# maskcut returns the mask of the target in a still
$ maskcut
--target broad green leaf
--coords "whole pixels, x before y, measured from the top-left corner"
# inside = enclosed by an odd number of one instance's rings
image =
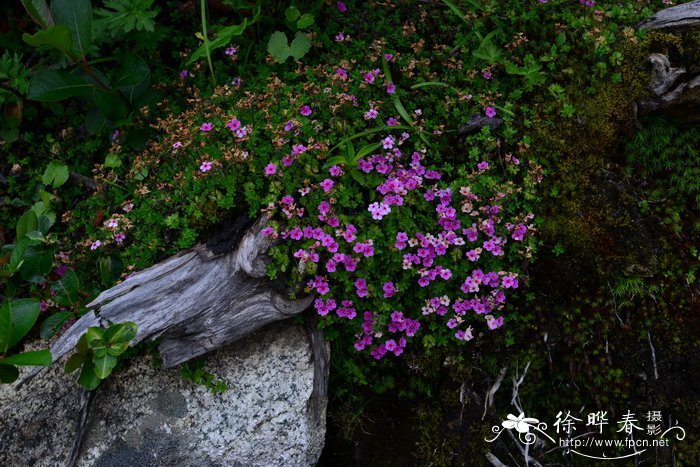
[[[20,269],[20,275],[22,279],[28,282],[35,284],[41,284],[44,280],[43,275],[40,268],[41,256],[33,252],[32,255],[26,258],[23,262]]]
[[[301,13],[299,9],[296,6],[292,5],[290,6],[289,6],[285,12],[285,15],[288,22],[292,23],[298,19],[300,17]]]
[[[111,355],[107,354],[101,357],[93,359],[94,367],[94,371],[98,378],[105,379],[112,371],[118,362],[118,358]]]
[[[115,356],[119,356],[123,353],[128,349],[129,345],[128,343],[121,343],[117,344],[111,344],[107,349],[107,354]]]
[[[21,366],[50,366],[52,363],[52,357],[50,352],[47,348],[42,350],[25,352],[1,359],[0,360],[0,364],[11,364]]]
[[[55,214],[52,218],[48,213],[42,214],[38,216],[38,230],[45,235],[47,234],[52,225],[55,223]]]
[[[334,156],[327,160],[325,164],[324,163],[324,168],[327,168],[334,165],[343,164],[347,164],[347,159],[343,156]]]
[[[210,52],[216,49],[228,45],[233,37],[243,34],[247,27],[255,22],[260,12],[260,6],[259,3],[256,7],[256,12],[252,20],[244,19],[241,24],[225,27],[218,31],[216,38],[208,43],[209,49]],[[207,53],[204,44],[195,51],[187,62],[188,65],[201,58],[206,57]]]
[[[16,237],[17,241],[18,241],[25,237],[26,234],[30,232],[38,229],[38,220],[36,215],[33,210],[29,210],[23,214],[18,221],[16,227]]]
[[[118,88],[126,88],[138,86],[144,82],[150,80],[150,69],[147,63],[139,56],[133,53],[127,53],[121,58],[122,64],[114,77],[113,87]]]
[[[94,368],[93,362],[91,360],[87,360],[84,364],[81,371],[79,379],[80,385],[89,390],[93,390],[99,385],[101,381],[95,373]]]
[[[29,244],[29,239],[25,237],[21,237],[21,238],[14,246],[10,259],[9,266],[11,273],[13,273],[19,270],[25,258]]]
[[[104,166],[107,168],[117,168],[121,166],[122,164],[121,160],[118,155],[113,153],[109,153],[106,157],[105,159]]]
[[[86,357],[87,356],[79,354],[77,353],[72,354],[67,360],[63,371],[67,374],[73,372],[79,368],[84,364]]]
[[[89,97],[92,93],[94,86],[81,78],[64,70],[42,69],[33,76],[29,83],[27,97],[33,100],[51,102],[59,101],[71,97]]]
[[[124,119],[128,113],[128,109],[126,104],[122,98],[118,94],[95,88],[94,91],[95,105],[108,120],[115,121],[119,121]]]
[[[50,9],[46,0],[21,0],[22,3],[30,17],[40,26],[45,29],[55,24]]]
[[[358,182],[359,184],[364,185],[366,184],[366,180],[364,174],[357,169],[351,169],[350,174],[354,180]]]
[[[110,326],[104,333],[104,339],[109,343],[123,343],[131,341],[137,335],[138,328],[135,322],[125,322]]]
[[[71,51],[80,58],[84,58],[87,54],[92,44],[92,8],[90,0],[53,0],[51,3],[51,9],[54,19],[57,24],[64,24],[71,30],[72,41]]]
[[[297,32],[294,39],[291,44],[290,51],[290,55],[297,60],[301,59],[305,55],[308,53],[311,47],[311,41],[308,36],[308,35],[302,32]]]
[[[296,24],[297,28],[300,29],[304,29],[310,27],[315,21],[314,17],[311,13],[306,13],[299,18]]]
[[[70,306],[76,303],[79,297],[79,281],[73,270],[69,269],[65,272],[63,277],[52,285],[52,288],[56,293],[54,300],[61,305]]]
[[[123,262],[117,256],[110,255],[99,259],[98,264],[103,285],[107,287],[112,285],[113,282],[119,278],[124,268]]]
[[[85,127],[89,134],[93,134],[97,133],[106,126],[107,120],[100,110],[96,108],[92,108],[86,115],[85,120]]]
[[[51,161],[48,165],[42,177],[42,182],[46,185],[52,184],[53,188],[57,188],[64,184],[69,178],[69,172],[68,168],[65,164],[55,161]]]
[[[59,312],[54,314],[53,314],[44,320],[40,328],[40,337],[44,339],[49,339],[55,335],[70,318],[73,315],[69,312]]]
[[[6,299],[0,307],[0,353],[4,353],[10,348],[9,344],[11,336],[12,328],[12,320],[9,300]]]
[[[278,63],[282,63],[288,59],[290,55],[290,49],[287,38],[285,33],[277,31],[272,34],[268,43],[267,51],[269,52]]]
[[[15,366],[11,365],[4,364],[0,364],[0,382],[8,384],[14,382],[19,376],[19,371]]]
[[[20,299],[10,303],[10,308],[12,323],[12,328],[10,333],[9,346],[10,348],[17,344],[31,329],[39,316],[39,301],[35,299]]]
[[[377,143],[373,144],[367,145],[361,148],[357,153],[354,159],[356,163],[360,159],[373,152],[383,146],[383,143]]]
[[[78,340],[76,344],[76,351],[82,355],[87,355],[89,351],[89,349],[87,341],[87,335],[83,334]]]
[[[93,349],[97,349],[104,348],[105,344],[103,336],[104,336],[104,329],[99,327],[89,327],[86,332],[86,338],[89,348]]]
[[[62,24],[58,25],[55,25],[39,31],[33,35],[26,33],[22,34],[22,39],[28,44],[34,47],[39,47],[45,45],[51,46],[66,53],[70,51],[72,43],[71,33],[68,27]]]
[[[46,241],[46,239],[42,233],[38,230],[34,230],[26,234],[27,238],[28,238],[33,241],[42,243]]]

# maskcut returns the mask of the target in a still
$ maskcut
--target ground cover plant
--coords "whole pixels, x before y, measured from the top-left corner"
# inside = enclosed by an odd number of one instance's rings
[[[85,305],[101,291],[172,254],[189,247],[241,216],[270,219],[261,234],[277,240],[270,252],[269,279],[285,282],[292,296],[316,295],[313,310],[333,347],[331,434],[325,462],[347,462],[350,443],[362,445],[362,461],[478,465],[488,449],[509,450],[482,442],[510,400],[508,393],[485,422],[478,409],[464,415],[469,395],[487,392],[502,370],[529,372],[520,392],[523,407],[550,417],[553,405],[614,410],[664,408],[689,424],[700,408],[696,398],[634,379],[645,367],[637,348],[654,338],[662,366],[670,375],[683,354],[697,360],[694,308],[697,304],[697,131],[662,116],[641,120],[639,130],[629,108],[647,93],[646,55],[659,50],[676,57],[691,56],[695,36],[636,31],[635,23],[668,5],[663,1],[583,2],[494,0],[453,2],[223,2],[221,13],[205,2],[77,2],[83,23],[64,22],[66,2],[23,2],[27,8],[9,7],[2,41],[8,50],[0,60],[0,103],[3,107],[0,236],[3,241],[1,322],[13,322],[12,311],[32,307],[29,337],[50,339],[85,313]],[[92,330],[66,370],[81,369],[81,382],[92,389],[114,369],[135,329],[113,322],[113,331]],[[406,437],[417,447],[395,449],[362,434],[373,421],[419,425],[414,434],[397,430],[381,440]],[[18,332],[0,327],[0,375],[7,383],[16,377]],[[663,453],[691,466],[698,446],[686,441]],[[538,451],[541,461],[586,465],[584,459]],[[197,378],[220,390],[226,385],[197,367]],[[382,406],[400,398],[397,414]]]

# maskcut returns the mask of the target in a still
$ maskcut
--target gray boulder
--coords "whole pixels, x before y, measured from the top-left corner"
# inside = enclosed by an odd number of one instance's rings
[[[0,385],[0,466],[54,466],[67,465],[78,431],[84,430],[75,465],[82,466],[247,466],[294,466],[315,465],[324,445],[325,428],[327,361],[327,345],[323,342],[322,362],[314,358],[311,342],[319,350],[318,335],[309,336],[303,326],[280,321],[235,343],[211,353],[206,358],[206,368],[229,385],[228,391],[216,394],[182,379],[177,369],[154,369],[150,357],[139,357],[130,361],[124,370],[111,376],[93,393],[86,421],[79,423],[87,394],[77,385],[76,374],[63,375],[61,361],[23,385]]]

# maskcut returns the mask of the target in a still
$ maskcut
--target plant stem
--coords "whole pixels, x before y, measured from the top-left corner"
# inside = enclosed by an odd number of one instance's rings
[[[211,60],[211,56],[209,48],[206,17],[206,0],[200,0],[200,11],[201,15],[202,31],[206,55],[212,79],[213,86],[216,86],[213,65]]]

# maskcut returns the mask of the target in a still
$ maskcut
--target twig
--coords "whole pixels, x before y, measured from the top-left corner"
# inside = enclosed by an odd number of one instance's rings
[[[495,467],[507,467],[506,464],[502,463],[497,457],[490,452],[486,452],[486,459]]]
[[[506,373],[506,367],[503,367],[500,372],[495,382],[489,390],[487,391],[484,404],[484,412],[482,418],[484,421],[488,408],[493,405],[494,400],[493,399],[495,394],[498,390],[501,384]]]
[[[654,372],[654,379],[658,380],[659,376],[657,368],[657,362],[656,358],[655,349],[652,343],[649,330],[647,333],[648,341],[651,352],[653,366]]]
[[[88,417],[92,402],[96,393],[96,390],[83,390],[81,397],[81,406],[78,420],[76,426],[76,433],[74,442],[69,459],[65,467],[74,467],[78,459],[83,438],[86,430]]]

